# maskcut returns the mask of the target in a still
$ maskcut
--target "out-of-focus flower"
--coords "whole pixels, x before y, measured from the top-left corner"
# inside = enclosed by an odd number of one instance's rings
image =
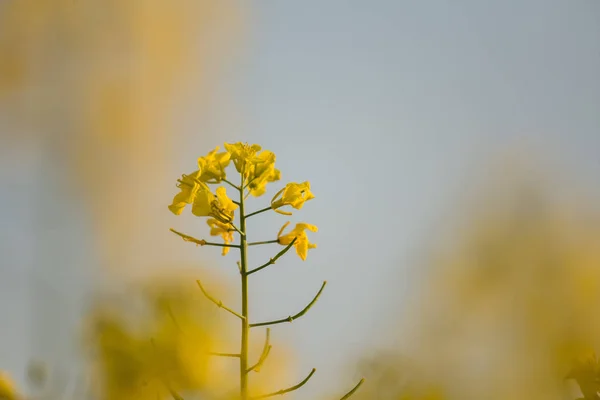
[[[282,235],[283,232],[290,222],[287,222],[279,231],[277,238],[279,244],[287,246],[295,239],[294,245],[298,255],[303,261],[306,260],[308,250],[316,248],[317,245],[309,242],[306,232],[306,230],[317,232],[318,228],[314,225],[303,223],[298,223],[289,233]]]
[[[0,400],[15,400],[20,399],[15,385],[13,381],[9,375],[5,371],[0,371]]]
[[[214,306],[201,298],[193,280],[161,276],[136,285],[131,285],[123,298],[117,298],[114,303],[100,302],[90,314],[87,339],[93,351],[95,380],[100,384],[100,399],[113,400],[129,399],[150,400],[171,398],[171,393],[194,392],[213,398],[210,394],[223,388],[227,376],[213,366],[211,353],[222,332],[210,309]]]
[[[310,183],[308,181],[301,183],[289,183],[272,198],[271,207],[278,213],[286,215],[292,215],[288,212],[280,211],[279,208],[284,206],[289,205],[296,209],[301,209],[306,201],[316,198],[310,190]]]
[[[470,199],[469,206],[462,211],[452,207],[454,224],[446,225],[447,235],[442,242],[432,240],[424,265],[419,265],[419,286],[412,292],[417,297],[401,303],[409,306],[403,314],[406,319],[391,321],[400,327],[402,333],[389,340],[400,338],[400,345],[405,355],[418,360],[423,369],[452,394],[452,398],[521,399],[538,400],[576,398],[576,394],[569,395],[567,391],[576,387],[562,379],[572,366],[572,359],[591,348],[598,349],[600,334],[600,319],[597,311],[600,306],[600,238],[598,208],[584,204],[585,197],[569,198],[569,187],[558,187],[556,183],[543,187],[544,179],[522,173],[518,180],[510,179],[505,185],[491,178],[480,198]],[[587,364],[588,370],[575,369],[570,375],[588,383],[590,393],[595,391],[592,377],[595,361]],[[365,389],[370,381],[368,374]]]

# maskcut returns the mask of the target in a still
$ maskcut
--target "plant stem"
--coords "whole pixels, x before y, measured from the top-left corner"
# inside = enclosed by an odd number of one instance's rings
[[[241,338],[240,365],[240,388],[241,400],[248,400],[248,349],[249,335],[248,302],[248,287],[247,264],[247,251],[246,228],[246,217],[244,214],[244,184],[244,176],[242,171],[241,182],[239,188],[240,198],[239,202],[240,222],[240,229],[243,234],[240,234],[240,267],[242,295],[242,315],[244,318],[241,322],[241,329],[242,327]]]
[[[260,245],[267,244],[271,244],[278,243],[278,240],[276,239],[274,240],[263,241],[248,243],[248,246]]]
[[[251,213],[246,216],[246,218],[250,218],[252,216],[268,211],[272,210],[272,208],[273,207],[269,206]]]

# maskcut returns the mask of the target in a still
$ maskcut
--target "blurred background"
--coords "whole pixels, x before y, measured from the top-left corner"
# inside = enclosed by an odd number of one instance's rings
[[[292,399],[338,398],[362,376],[368,377],[356,398],[507,398],[574,399],[577,387],[562,381],[573,358],[596,348],[600,327],[597,315],[600,250],[598,226],[600,159],[600,2],[592,0],[510,0],[502,2],[316,1],[129,1],[5,0],[0,3],[0,368],[11,372],[18,385],[27,388],[26,371],[31,360],[43,361],[57,386],[82,379],[81,324],[98,296],[146,276],[198,270],[196,279],[208,274],[229,288],[232,304],[238,302],[235,257],[180,242],[168,229],[206,235],[204,223],[170,214],[166,208],[176,191],[176,178],[196,168],[196,159],[223,142],[255,142],[276,153],[283,182],[309,180],[316,197],[292,218],[320,226],[313,239],[319,246],[304,263],[292,256],[251,279],[251,313],[257,319],[281,318],[302,309],[325,279],[329,283],[321,299],[302,320],[274,328],[275,349],[290,360],[281,379],[268,385],[270,391],[293,385],[315,366],[318,372]],[[248,227],[255,236],[271,239],[285,220],[270,214]],[[249,262],[260,265],[273,254],[272,247],[253,251]],[[274,184],[266,196],[251,202],[258,209],[279,187]]]

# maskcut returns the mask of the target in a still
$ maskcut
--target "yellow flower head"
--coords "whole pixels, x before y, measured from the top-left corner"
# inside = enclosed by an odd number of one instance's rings
[[[279,231],[277,240],[280,245],[288,245],[295,239],[294,245],[298,255],[303,261],[306,260],[308,249],[312,249],[317,247],[315,243],[310,243],[306,234],[306,230],[317,232],[318,228],[314,225],[303,223],[298,223],[293,230],[286,234],[282,235],[283,230],[288,226],[290,222],[287,222]]]
[[[227,244],[232,243],[234,239],[234,233],[233,235],[234,230],[230,224],[225,224],[213,218],[208,218],[207,223],[211,229],[209,234],[212,236],[220,236],[224,239],[224,243]],[[224,257],[229,251],[230,247],[223,247],[222,254]]]
[[[175,196],[171,205],[169,205],[169,210],[175,214],[180,215],[187,204],[192,204],[200,187],[201,184],[198,180],[201,171],[196,171],[188,175],[183,174],[177,186],[181,191]]]
[[[272,151],[265,150],[256,157],[251,163],[248,187],[251,195],[258,197],[262,195],[266,192],[266,187],[267,183],[276,181],[281,179],[281,174],[279,170],[275,168],[275,164],[276,156]]]
[[[198,159],[198,166],[201,173],[198,179],[203,182],[216,183],[220,182],[226,178],[225,168],[230,164],[230,153],[226,151],[225,152],[217,153],[219,146],[218,146],[205,156]]]
[[[196,194],[192,207],[192,213],[197,216],[207,216],[212,217],[225,224],[230,224],[233,220],[234,212],[238,206],[226,195],[226,188],[221,186],[216,189],[216,197],[211,191],[209,187],[204,183],[200,183],[200,186]]]
[[[14,400],[19,398],[17,391],[13,382],[9,375],[2,371],[0,371],[0,400]]]
[[[246,143],[239,142],[234,144],[225,143],[224,146],[229,153],[230,157],[233,161],[237,171],[244,174],[244,178],[248,178],[251,172],[251,163],[255,160],[257,153],[261,150],[261,146],[256,144],[250,145]]]
[[[315,197],[310,190],[310,183],[307,181],[303,183],[289,183],[272,198],[271,207],[278,213],[286,215],[291,215],[291,213],[278,210],[278,208],[289,205],[296,209],[301,209],[305,202]]]

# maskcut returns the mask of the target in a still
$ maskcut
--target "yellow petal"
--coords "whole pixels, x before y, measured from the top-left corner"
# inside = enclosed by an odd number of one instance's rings
[[[177,215],[180,215],[187,204],[192,204],[198,191],[200,187],[196,179],[199,174],[199,171],[196,171],[188,175],[183,175],[178,185],[180,192],[175,195],[171,205],[168,207],[170,211]]]
[[[228,152],[217,153],[219,146],[218,146],[205,156],[198,159],[198,165],[201,172],[199,179],[204,182],[212,181],[213,182],[219,182],[226,178],[225,168],[230,164],[230,153]]]
[[[192,207],[192,213],[197,216],[210,216],[212,209],[212,203],[215,199],[215,197],[210,190],[206,184],[202,184],[199,189],[194,200]]]
[[[219,202],[219,207],[227,213],[233,213],[238,207],[227,195],[226,188],[224,187],[220,187],[216,189],[216,196]]]

